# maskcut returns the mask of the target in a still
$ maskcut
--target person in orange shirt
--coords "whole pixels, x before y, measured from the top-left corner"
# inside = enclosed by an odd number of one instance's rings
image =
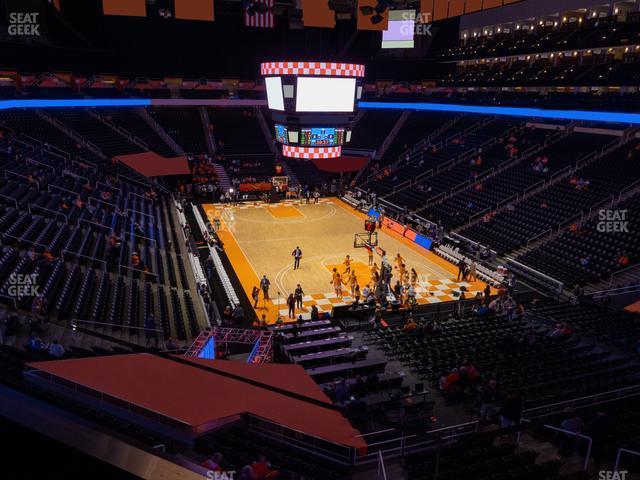
[[[55,258],[48,249],[45,249],[45,250],[42,255],[43,255],[43,258],[47,260],[49,262],[51,262],[55,260]]]
[[[256,480],[273,479],[279,477],[279,472],[272,469],[271,465],[266,459],[264,455],[260,454],[255,462],[251,465],[251,469],[254,477]]]

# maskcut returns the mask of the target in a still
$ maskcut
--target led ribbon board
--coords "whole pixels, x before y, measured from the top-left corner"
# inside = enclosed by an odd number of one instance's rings
[[[466,113],[475,113],[479,114],[512,116],[590,121],[640,124],[640,114],[634,113],[570,110],[560,110],[533,108],[480,106],[456,104],[422,103],[376,102],[359,102],[359,107],[363,109],[432,111]]]

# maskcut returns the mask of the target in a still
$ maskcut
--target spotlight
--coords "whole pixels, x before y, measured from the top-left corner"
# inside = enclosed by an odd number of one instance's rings
[[[372,24],[376,25],[382,22],[384,18],[381,15],[377,14],[373,16],[372,15],[371,20]]]
[[[234,193],[234,189],[232,188],[230,188],[229,191],[229,193]]]

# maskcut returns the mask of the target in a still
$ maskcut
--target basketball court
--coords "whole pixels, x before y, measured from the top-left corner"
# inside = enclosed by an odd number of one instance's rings
[[[258,317],[265,313],[269,323],[273,323],[279,315],[288,322],[287,296],[300,284],[305,294],[303,310],[295,312],[308,319],[313,303],[322,312],[331,310],[333,306],[340,306],[352,303],[349,285],[344,285],[342,299],[335,294],[332,283],[332,271],[335,267],[341,275],[345,270],[344,260],[347,254],[352,258],[351,268],[355,269],[361,289],[371,282],[371,270],[368,264],[367,249],[354,247],[354,234],[363,233],[365,216],[337,198],[322,198],[318,204],[307,204],[298,200],[288,200],[279,204],[250,203],[233,206],[221,204],[204,204],[203,208],[212,224],[215,217],[221,221],[220,239],[246,294],[249,298],[253,287],[258,286],[264,274],[271,281],[270,301],[264,301],[261,294],[257,310]],[[404,259],[407,269],[415,268],[419,279],[416,287],[416,299],[419,304],[438,303],[457,299],[454,294],[463,286],[469,291],[465,294],[469,299],[486,286],[482,281],[460,282],[456,281],[457,267],[387,228],[378,232],[378,244],[386,253],[389,261],[395,266],[393,260],[399,252]],[[303,253],[300,268],[295,271],[292,253],[298,245]],[[380,267],[380,256],[374,253],[374,262]],[[398,277],[395,267],[392,286]]]

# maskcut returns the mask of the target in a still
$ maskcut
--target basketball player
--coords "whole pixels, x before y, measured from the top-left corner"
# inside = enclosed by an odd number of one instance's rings
[[[379,272],[379,268],[375,262],[374,262],[372,267],[371,268],[371,276],[372,282],[375,286],[375,283],[374,278],[378,276]]]
[[[369,245],[365,245],[365,248],[367,252],[368,256],[368,266],[372,266],[373,264],[373,248]]]
[[[337,268],[333,268],[332,283],[334,287],[335,294],[340,298],[342,298],[342,280],[340,275],[337,270]]]
[[[345,266],[345,270],[343,273],[343,275],[351,272],[351,259],[349,255],[346,255],[345,259],[343,263]]]
[[[415,286],[417,284],[418,276],[418,275],[415,269],[413,267],[411,270],[411,275],[410,282],[411,280],[411,285]]]
[[[356,287],[357,285],[357,276],[355,270],[354,270],[350,272],[349,283],[352,298],[354,296]]]
[[[404,282],[406,270],[406,265],[403,263],[402,263],[397,267],[399,271],[399,279]]]
[[[300,261],[302,256],[302,252],[299,246],[295,246],[297,247],[293,250],[292,255],[294,258],[294,270],[296,270],[300,268]]]
[[[395,261],[397,265],[398,268],[405,263],[405,261],[399,252],[395,258]]]

